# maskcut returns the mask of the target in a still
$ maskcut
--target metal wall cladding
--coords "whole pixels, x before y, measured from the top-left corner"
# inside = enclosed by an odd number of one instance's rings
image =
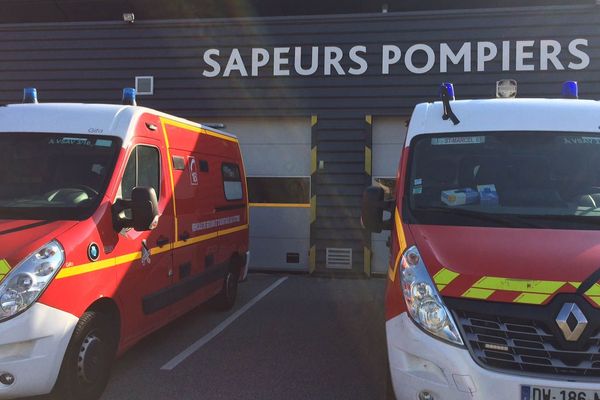
[[[559,83],[569,79],[582,81],[582,97],[596,98],[600,92],[600,83],[597,79],[600,9],[595,6],[533,8],[304,17],[286,17],[251,19],[158,21],[79,23],[0,25],[0,102],[19,102],[23,86],[37,86],[41,101],[115,102],[119,100],[121,87],[132,86],[136,75],[151,75],[155,77],[155,95],[141,98],[139,103],[185,117],[236,115],[312,115],[347,110],[362,114],[384,114],[407,115],[416,103],[437,97],[437,85],[442,81],[453,81],[459,98],[490,97],[495,93],[494,83],[498,78],[509,77],[519,80],[519,94],[526,96],[555,96],[560,92]],[[410,73],[404,63],[410,47],[416,44],[428,45],[435,53],[435,65],[426,74]],[[238,49],[248,75],[252,75],[252,48],[266,49],[270,59],[265,67],[257,68],[257,76],[243,77],[236,68],[225,78],[223,73],[233,49]],[[440,43],[446,43],[456,53],[466,41],[471,43],[471,72],[464,73],[464,63],[448,64],[448,73],[440,73]],[[563,48],[559,58],[565,70],[559,70],[550,62],[547,71],[540,71],[540,43],[541,39],[558,41]],[[583,70],[569,70],[568,63],[580,61],[568,52],[568,43],[577,38],[588,39],[588,47],[581,47],[590,57],[589,66]],[[485,71],[477,72],[477,44],[486,40],[497,45],[498,56],[485,64]],[[309,76],[299,76],[294,67],[295,47],[302,47],[302,68],[310,68],[312,46],[318,47],[318,69]],[[534,54],[525,63],[534,67],[534,71],[516,71],[516,41],[534,41],[533,47],[524,49]],[[329,76],[325,76],[325,47],[339,47],[343,54],[340,64],[343,75],[333,66]],[[389,74],[382,74],[383,45],[397,46],[401,52],[400,62],[390,65]],[[214,58],[221,65],[221,73],[212,79],[202,75],[211,68],[204,60],[205,50],[218,49],[222,55]],[[289,76],[273,76],[275,47],[290,49],[279,56],[288,59]],[[363,45],[366,51],[358,54],[369,66],[362,74],[352,75],[349,70],[360,70],[360,65],[350,58],[350,48]],[[503,71],[502,41],[511,41],[509,71]],[[427,60],[425,52],[416,50],[412,57],[415,68],[423,67]]]
[[[416,103],[437,99],[439,82],[454,82],[458,98],[489,98],[495,96],[495,80],[510,78],[518,80],[520,97],[559,97],[562,81],[579,80],[581,98],[600,99],[600,30],[600,6],[565,6],[550,7],[352,15],[213,20],[139,21],[132,24],[116,22],[0,25],[0,103],[20,102],[23,87],[37,86],[40,102],[86,102],[119,103],[122,87],[134,86],[134,76],[154,76],[154,95],[138,97],[139,104],[190,119],[218,121],[230,117],[248,117],[249,128],[254,117],[300,116],[313,119],[316,123],[303,139],[314,148],[319,168],[312,172],[312,202],[316,204],[316,219],[311,225],[311,241],[317,266],[325,265],[326,247],[352,248],[354,269],[362,271],[362,263],[368,256],[359,220],[361,191],[371,180],[371,131],[365,122],[370,115],[407,117]],[[307,71],[313,64],[313,46],[316,50],[316,67],[304,76],[297,71]],[[295,64],[296,48],[300,48],[299,67]],[[561,47],[555,58],[547,55]],[[219,73],[215,73],[212,63],[218,65]],[[505,53],[504,41],[511,46]],[[455,54],[448,59],[448,48]]]

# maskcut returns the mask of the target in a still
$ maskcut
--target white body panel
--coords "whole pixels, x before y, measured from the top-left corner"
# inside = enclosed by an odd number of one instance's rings
[[[71,134],[89,134],[97,136],[116,136],[121,138],[123,142],[123,148],[127,146],[134,134],[134,129],[139,116],[144,113],[151,113],[200,128],[204,128],[231,137],[235,136],[186,120],[143,107],[119,105],[95,104],[47,103],[43,104],[16,104],[0,107],[0,132],[31,132]]]
[[[0,374],[7,372],[16,377],[14,382],[11,386],[0,385],[0,398],[4,399],[49,393],[55,384],[67,346],[77,323],[78,318],[70,314],[36,302],[31,308],[18,316],[0,324]]]
[[[415,136],[422,134],[473,132],[484,131],[548,131],[600,133],[600,102],[588,100],[554,99],[493,99],[489,100],[463,100],[450,102],[452,110],[461,122],[455,126],[450,120],[442,120],[443,106],[442,102],[428,103],[423,103],[416,106],[411,119],[405,146],[408,147]]]
[[[521,400],[521,385],[569,388],[576,390],[598,390],[598,383],[576,382],[572,377],[561,379],[543,379],[525,375],[501,373],[482,368],[471,357],[467,349],[451,345],[429,336],[416,326],[406,313],[402,314],[386,322],[386,330],[390,370],[395,393],[398,400],[415,400],[421,391],[427,391],[433,395],[434,399],[453,400]]]

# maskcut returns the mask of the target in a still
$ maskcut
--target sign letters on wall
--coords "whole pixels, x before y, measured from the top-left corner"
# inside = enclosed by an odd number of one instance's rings
[[[501,62],[501,71],[518,71],[577,70],[586,69],[590,63],[590,56],[585,52],[589,45],[587,39],[577,38],[567,43],[551,40],[526,40],[493,42],[489,41],[467,42],[460,45],[451,45],[444,43],[435,46],[424,44],[416,44],[404,49],[397,45],[389,44],[374,46],[356,45],[345,51],[341,47],[331,46],[257,48],[251,48],[243,54],[238,47],[226,52],[219,49],[207,49],[203,55],[204,69],[202,73],[206,78],[223,77],[291,76],[334,75],[363,75],[371,68],[377,68],[379,74],[388,75],[405,71],[415,74],[425,74],[431,72],[446,73],[451,66],[456,66],[466,72],[484,72],[492,62]],[[369,55],[374,55],[378,59],[377,66],[370,66],[367,60]]]

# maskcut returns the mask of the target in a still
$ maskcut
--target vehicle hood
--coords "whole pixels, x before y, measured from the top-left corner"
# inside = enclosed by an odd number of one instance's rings
[[[482,299],[494,301],[536,304],[547,304],[557,293],[575,293],[578,286],[600,268],[600,232],[589,230],[584,231],[568,230],[500,228],[420,225],[410,225],[410,231],[432,278],[443,296]],[[600,285],[596,284],[586,293],[594,305],[600,305]]]
[[[7,262],[11,268],[17,264],[25,257],[49,241],[55,238],[76,224],[76,221],[52,221],[30,220],[6,220],[0,219],[0,264],[5,266]],[[0,271],[1,276],[6,271]]]

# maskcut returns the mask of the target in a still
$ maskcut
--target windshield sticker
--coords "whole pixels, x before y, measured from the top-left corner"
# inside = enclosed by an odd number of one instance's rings
[[[563,140],[563,144],[579,144],[600,145],[600,137],[564,137]]]
[[[66,137],[62,138],[53,138],[49,140],[49,144],[52,145],[71,145],[88,146],[92,146],[92,142],[89,139],[85,138],[75,138]]]
[[[422,186],[417,186],[419,187],[414,187],[412,193],[415,194],[422,194]]]
[[[423,180],[420,178],[418,178],[414,180],[414,185],[417,186],[418,186],[423,184]]]
[[[99,147],[111,147],[112,145],[112,140],[98,139],[97,141],[96,139],[95,145]]]
[[[93,164],[91,170],[94,173],[98,175],[102,175],[104,168],[101,164]]]
[[[485,136],[469,136],[465,137],[454,137],[432,138],[431,141],[431,145],[450,145],[473,144],[481,144],[485,143]]]

